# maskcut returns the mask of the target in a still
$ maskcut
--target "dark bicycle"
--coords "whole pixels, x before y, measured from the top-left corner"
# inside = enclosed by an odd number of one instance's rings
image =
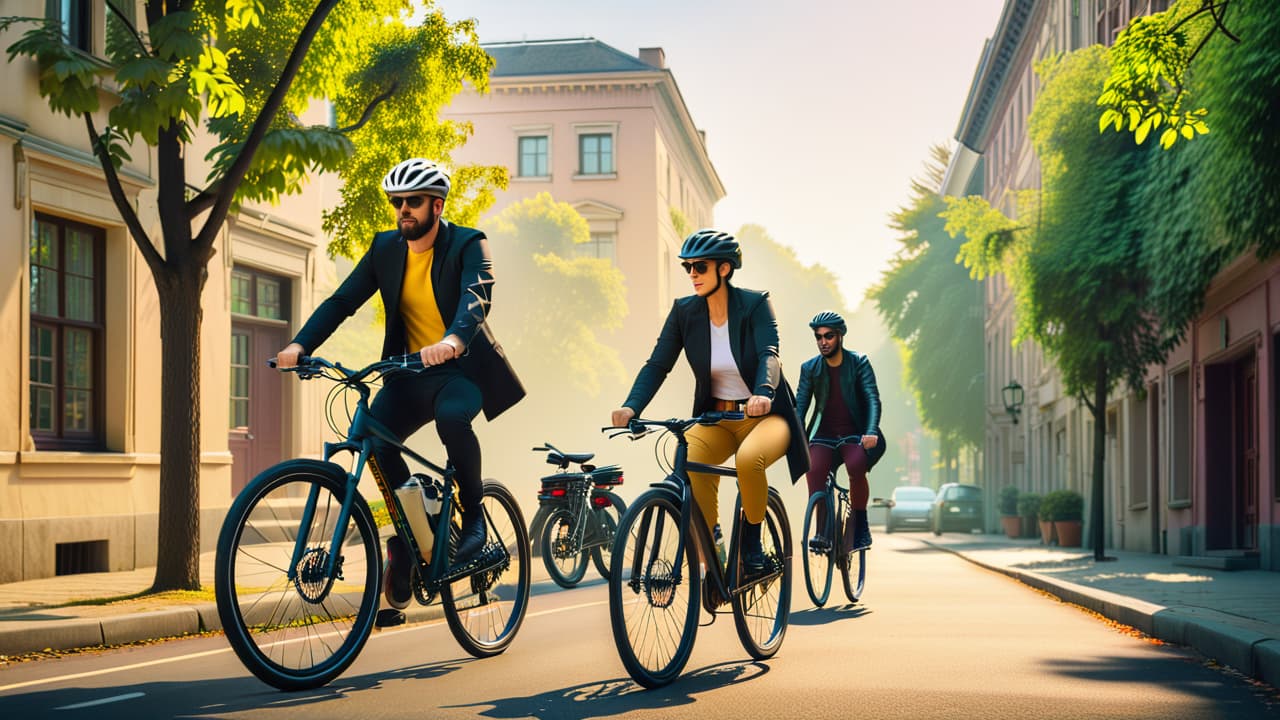
[[[803,527],[803,536],[806,544],[803,564],[807,591],[812,602],[820,608],[825,604],[829,596],[835,567],[839,567],[846,596],[851,604],[858,601],[864,589],[866,573],[866,548],[852,549],[846,542],[846,525],[850,520],[851,510],[848,488],[840,486],[836,479],[840,463],[834,463],[827,475],[825,489],[813,494],[808,500]],[[849,442],[861,442],[862,435],[856,434],[833,439],[813,438],[810,443],[824,446],[836,451],[835,456],[839,458],[839,448]]]
[[[648,689],[664,685],[677,678],[691,655],[702,607],[714,616],[723,605],[730,603],[739,639],[753,659],[771,658],[780,649],[787,627],[790,607],[792,536],[781,495],[770,487],[761,535],[765,561],[764,572],[744,578],[740,554],[741,505],[737,502],[725,566],[721,565],[717,547],[691,491],[689,470],[736,478],[735,469],[688,461],[686,431],[695,425],[743,418],[742,413],[711,412],[694,419],[664,421],[635,419],[617,435],[628,434],[635,438],[662,429],[675,438],[677,445],[669,475],[635,500],[623,516],[614,545],[609,585],[611,627],[623,663],[632,678]]]
[[[546,462],[556,466],[560,472],[542,478],[538,497],[540,506],[534,518],[531,535],[537,537],[543,562],[552,580],[562,588],[574,588],[585,576],[589,557],[601,576],[607,579],[612,546],[618,522],[626,508],[625,502],[610,490],[624,482],[623,470],[617,465],[597,467],[588,463],[595,456],[591,453],[564,453],[547,442],[532,451],[547,453]],[[580,467],[576,472],[569,472],[571,463]]]
[[[336,432],[334,403],[352,390],[358,395],[344,441],[324,444],[324,460],[298,459],[285,461],[262,472],[240,492],[225,518],[217,544],[215,589],[218,611],[228,640],[245,666],[264,682],[286,691],[322,686],[343,672],[357,656],[373,629],[383,578],[382,545],[372,512],[356,485],[367,463],[384,498],[394,529],[417,560],[410,580],[415,598],[424,605],[440,595],[448,625],[457,642],[471,655],[485,658],[505,651],[524,620],[530,591],[529,544],[519,507],[510,492],[497,481],[485,480],[482,501],[487,540],[476,556],[454,565],[452,555],[459,526],[454,467],[439,467],[401,444],[368,410],[371,385],[395,374],[422,370],[416,355],[374,363],[354,371],[318,357],[302,357],[294,370],[302,380],[321,376],[336,383],[327,403],[330,426]],[[438,478],[425,478],[439,489],[439,510],[434,517],[409,507],[410,518],[427,518],[431,532],[415,533],[398,493],[390,490],[372,454],[374,437],[386,440]],[[329,460],[342,451],[355,456],[351,472]]]

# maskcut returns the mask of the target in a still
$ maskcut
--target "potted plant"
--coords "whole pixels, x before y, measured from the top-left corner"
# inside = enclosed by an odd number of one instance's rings
[[[1017,508],[1022,524],[1023,535],[1033,538],[1039,536],[1038,515],[1042,499],[1040,495],[1035,493],[1022,493],[1018,495]]]
[[[1042,499],[1038,509],[1037,516],[1039,523],[1042,544],[1050,546],[1055,538],[1054,531],[1054,509],[1057,499],[1056,490],[1045,495]]]
[[[1059,496],[1055,503],[1053,516],[1055,532],[1057,536],[1059,547],[1080,547],[1082,536],[1082,523],[1084,500],[1081,494],[1071,490],[1058,490]]]
[[[1018,503],[1019,491],[1016,486],[1008,485],[1001,490],[999,498],[999,507],[1003,530],[1008,538],[1018,538],[1021,533],[1021,519],[1018,515]]]

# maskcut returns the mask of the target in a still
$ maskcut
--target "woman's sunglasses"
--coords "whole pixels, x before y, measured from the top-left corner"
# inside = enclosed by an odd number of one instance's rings
[[[391,205],[398,211],[402,206],[407,204],[410,209],[419,209],[429,197],[421,194],[417,196],[403,197],[393,197],[389,198]]]
[[[697,261],[693,262],[682,262],[681,266],[687,274],[695,272],[700,275],[706,273],[709,265],[708,261]]]

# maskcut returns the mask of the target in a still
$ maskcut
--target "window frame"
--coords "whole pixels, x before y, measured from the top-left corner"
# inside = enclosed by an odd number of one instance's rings
[[[236,318],[249,319],[259,322],[287,324],[291,315],[291,306],[292,290],[290,278],[274,273],[260,270],[251,266],[236,264],[231,269],[228,291],[228,299],[231,315]],[[259,295],[259,288],[261,280],[276,281],[279,287],[278,304],[279,313],[276,318],[260,314],[261,302]],[[235,285],[237,275],[247,276],[249,280],[249,295],[250,313],[241,312],[234,307],[236,302]]]
[[[517,148],[516,177],[523,179],[550,179],[550,135],[529,133],[517,136]],[[535,152],[531,155],[535,158],[533,172],[526,172],[525,161],[526,153],[524,148],[526,141],[538,141],[542,141],[543,146],[540,153]],[[540,154],[543,167],[541,173],[537,172],[536,161]]]
[[[1195,463],[1194,445],[1195,437],[1196,368],[1189,363],[1169,370],[1167,380],[1168,423],[1168,489],[1166,506],[1171,509],[1191,508],[1193,502]],[[1179,387],[1180,377],[1185,377],[1185,389]],[[1181,420],[1178,414],[1180,405],[1185,414]],[[1180,480],[1185,486],[1184,493],[1179,491]],[[1181,392],[1186,397],[1178,397]]]
[[[106,229],[39,211],[34,214],[28,245],[27,309],[29,318],[27,362],[28,366],[27,389],[29,405],[27,415],[28,430],[38,450],[105,450],[105,374]],[[91,420],[87,431],[68,431],[64,426],[67,390],[65,348],[67,333],[70,329],[84,330],[90,333],[91,366],[89,371]],[[94,316],[92,320],[79,320],[66,317],[66,237],[70,229],[86,233],[93,247],[92,292]],[[31,243],[35,238],[41,222],[55,227],[55,240],[58,265],[48,270],[58,277],[57,294],[57,316],[38,313],[33,305],[31,274],[36,265],[31,261]],[[36,383],[29,366],[38,347],[31,336],[37,327],[48,327],[53,331],[53,431],[37,428],[35,422],[36,404],[31,394]]]
[[[576,140],[576,173],[572,179],[577,180],[611,180],[618,178],[619,163],[618,150],[619,124],[615,122],[597,123],[577,123],[573,127]],[[586,172],[584,144],[587,139],[609,137],[609,154],[610,164],[607,170],[600,170],[596,172]],[[602,154],[597,150],[597,155]]]

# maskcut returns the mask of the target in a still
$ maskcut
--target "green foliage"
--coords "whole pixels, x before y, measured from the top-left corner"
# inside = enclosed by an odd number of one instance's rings
[[[1053,521],[1082,521],[1084,499],[1079,493],[1068,489],[1058,489],[1046,494],[1040,504],[1038,516],[1040,520]]]
[[[555,201],[548,193],[543,193],[512,205],[481,225],[489,236],[497,280],[492,321],[496,332],[531,393],[549,392],[563,398],[565,391],[596,397],[605,383],[623,380],[622,364],[617,351],[603,342],[600,332],[619,329],[627,312],[624,276],[609,260],[576,256],[575,246],[590,239],[589,225],[570,204]]]
[[[1042,496],[1035,493],[1021,493],[1017,499],[1017,514],[1024,517],[1038,517],[1042,501]]]
[[[1015,516],[1019,514],[1018,509],[1019,491],[1017,487],[1012,485],[1008,485],[1001,489],[999,497],[999,511],[1001,515],[1010,516]]]
[[[691,228],[685,215],[677,208],[672,205],[669,209],[670,219],[673,227],[679,237],[683,238],[691,232]]]
[[[900,248],[879,283],[867,293],[901,346],[907,382],[913,392],[924,427],[956,446],[980,447],[983,436],[983,314],[981,288],[957,262],[957,253],[965,245],[964,238],[947,234],[941,214],[945,206],[937,191],[950,154],[945,147],[936,146],[924,180],[913,180],[909,203],[892,216],[890,226],[898,232]]]

